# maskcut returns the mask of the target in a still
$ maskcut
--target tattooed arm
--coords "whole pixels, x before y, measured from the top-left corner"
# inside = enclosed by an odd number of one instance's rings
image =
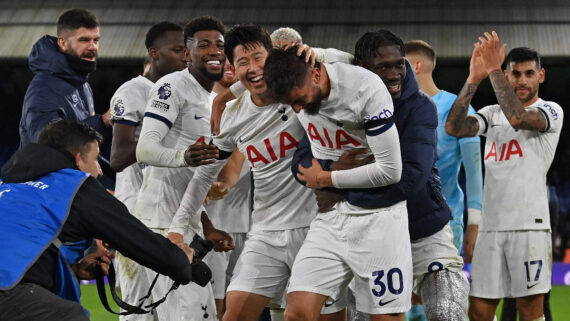
[[[480,51],[482,60],[490,79],[499,104],[504,114],[513,128],[517,129],[540,130],[544,130],[547,126],[547,122],[544,114],[539,110],[525,107],[522,102],[516,94],[514,89],[505,76],[500,67],[503,62],[506,45],[501,45],[497,33],[493,31],[491,34],[485,32],[485,38],[480,36]],[[544,79],[544,70],[536,67],[528,70],[519,70],[508,68],[509,75],[515,79],[523,77],[536,76],[537,73],[540,79]],[[537,99],[532,99],[526,104],[529,105]]]
[[[487,77],[487,73],[484,68],[479,51],[479,46],[476,44],[471,57],[470,66],[470,72],[466,82],[452,106],[445,124],[445,127],[447,134],[457,137],[476,136],[479,129],[479,124],[476,118],[472,116],[468,116],[468,109],[471,101],[481,81]]]
[[[512,127],[516,129],[539,130],[545,130],[547,123],[546,119],[543,113],[537,109],[526,108],[516,95],[514,90],[505,77],[503,73],[499,71],[495,71],[489,75],[492,84],[499,104],[502,110]]]
[[[467,115],[470,102],[478,87],[478,83],[470,83],[468,79],[451,108],[445,126],[447,134],[457,137],[469,137],[476,136],[479,129],[479,123],[475,117]]]

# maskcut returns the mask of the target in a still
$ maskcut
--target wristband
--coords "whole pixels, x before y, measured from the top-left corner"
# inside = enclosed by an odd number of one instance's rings
[[[481,220],[481,210],[470,208],[468,208],[468,217],[467,224],[470,225],[479,225],[479,224]]]

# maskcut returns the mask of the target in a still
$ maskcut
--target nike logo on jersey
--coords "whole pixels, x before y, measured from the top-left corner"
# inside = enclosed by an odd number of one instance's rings
[[[497,149],[497,144],[493,141],[488,152],[484,159],[486,161],[493,157],[495,161],[509,160],[512,156],[516,156],[523,157],[523,152],[521,147],[517,140],[513,139],[507,143],[503,143],[500,147],[500,149]]]
[[[195,120],[199,120],[199,119],[203,118],[203,116],[199,116],[196,114],[195,113],[194,118]]]
[[[383,303],[381,299],[378,304],[380,305],[378,306],[384,306],[396,300],[398,300],[396,299],[398,298],[394,299],[384,302]]]
[[[324,305],[325,307],[329,307],[333,305],[336,301],[337,300],[333,300],[329,303],[328,299],[327,301],[325,301]]]
[[[536,284],[528,285],[527,284],[527,289],[530,289],[539,284],[540,283],[534,283]]]

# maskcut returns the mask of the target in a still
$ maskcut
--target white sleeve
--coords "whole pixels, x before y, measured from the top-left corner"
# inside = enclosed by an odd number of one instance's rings
[[[168,133],[170,129],[165,123],[157,119],[150,117],[145,117],[137,145],[136,150],[136,154],[137,162],[160,167],[183,167],[188,166],[184,160],[185,149],[179,150],[163,146],[162,142],[164,138]]]
[[[563,110],[560,105],[554,102],[545,102],[535,108],[542,112],[546,120],[547,124],[545,128],[542,132],[560,132],[562,128],[563,122]]]
[[[492,115],[493,111],[500,107],[497,105],[490,105],[482,108],[474,114],[472,115],[468,115],[468,117],[472,116],[476,118],[479,124],[479,129],[476,135],[479,136],[486,136],[488,129],[493,118]]]
[[[361,97],[363,107],[359,115],[363,121],[367,142],[376,162],[348,170],[333,171],[331,175],[333,186],[339,188],[369,188],[390,185],[399,182],[401,175],[402,165],[399,138],[397,130],[392,118],[394,109],[392,99],[382,80],[374,74],[363,74],[360,81],[366,85],[362,87]],[[381,123],[375,124],[376,120]]]
[[[145,111],[143,124],[142,126],[136,151],[136,156],[138,162],[154,166],[165,167],[183,167],[188,166],[184,159],[185,149],[180,150],[164,146],[163,141],[178,116],[179,110],[182,103],[176,88],[172,86],[168,81],[164,80],[158,83],[151,89]]]
[[[230,90],[234,96],[235,97],[237,98],[238,97],[244,92],[247,90],[245,86],[240,82],[242,81],[237,81],[237,82],[233,84],[230,86]]]
[[[316,54],[316,59],[318,62],[331,63],[340,62],[350,64],[352,64],[354,60],[354,56],[352,54],[333,48],[312,48]]]
[[[144,91],[139,88],[138,89],[132,81],[125,84],[118,89],[110,100],[111,116],[110,120],[112,124],[116,123],[126,123],[135,126],[142,122],[146,104],[147,96]]]
[[[375,162],[367,165],[347,170],[332,171],[332,182],[334,187],[339,188],[369,188],[390,185],[399,182],[401,176],[402,166],[399,139],[396,127],[392,121],[375,130],[385,130],[383,133],[372,136],[367,135],[367,142],[374,156]]]
[[[216,179],[221,170],[227,162],[229,158],[222,160],[217,160],[215,163],[207,165],[203,165],[197,168],[192,178],[187,187],[178,209],[173,218],[170,227],[169,232],[175,232],[183,235],[186,230],[191,224],[191,220],[194,215],[201,215],[201,211],[202,205],[212,184]]]

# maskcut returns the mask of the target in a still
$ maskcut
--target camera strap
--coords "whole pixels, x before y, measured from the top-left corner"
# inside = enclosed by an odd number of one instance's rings
[[[164,296],[164,297],[156,302],[143,306],[145,300],[151,297],[152,290],[156,284],[159,274],[157,273],[150,286],[146,295],[139,300],[141,302],[136,306],[132,305],[123,301],[116,293],[116,274],[112,261],[109,265],[109,273],[107,277],[110,290],[111,296],[118,306],[125,311],[123,312],[116,312],[112,310],[108,302],[107,295],[105,290],[104,277],[105,276],[101,268],[99,266],[97,269],[96,281],[97,289],[101,302],[107,311],[113,314],[120,315],[142,314],[151,313],[158,306],[163,303],[171,292],[179,287],[180,283],[174,282],[170,289]]]

